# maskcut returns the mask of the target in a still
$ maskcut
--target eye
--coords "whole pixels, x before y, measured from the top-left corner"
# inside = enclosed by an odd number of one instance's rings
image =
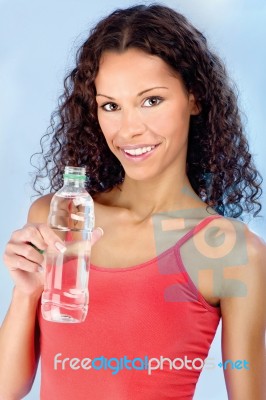
[[[160,104],[163,100],[163,98],[159,96],[152,96],[148,98],[144,101],[143,106],[148,107],[156,106],[156,105]]]
[[[99,107],[102,108],[104,111],[111,112],[118,110],[118,105],[116,103],[112,103],[108,102],[110,103],[106,103]]]

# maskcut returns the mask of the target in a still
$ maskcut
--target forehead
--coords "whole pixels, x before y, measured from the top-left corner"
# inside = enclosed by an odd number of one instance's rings
[[[157,83],[176,78],[178,74],[159,57],[157,56],[148,54],[141,50],[133,48],[135,49],[129,49],[122,53],[108,51],[104,52],[100,60],[99,70],[95,82],[96,88],[101,87],[108,88],[120,83],[121,85],[126,84],[128,85],[131,81],[135,85],[146,83]]]

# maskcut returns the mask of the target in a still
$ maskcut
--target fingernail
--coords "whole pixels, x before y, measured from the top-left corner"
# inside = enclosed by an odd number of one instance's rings
[[[102,237],[104,233],[104,232],[102,228],[101,227],[97,227],[97,229],[100,233]]]
[[[62,253],[64,253],[66,251],[66,247],[62,244],[60,242],[56,242],[55,245],[56,249],[60,251]]]
[[[38,267],[38,272],[43,272],[44,269],[43,268],[40,264]]]

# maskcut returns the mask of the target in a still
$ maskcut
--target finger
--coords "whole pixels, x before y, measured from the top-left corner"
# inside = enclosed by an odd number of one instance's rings
[[[56,250],[62,252],[63,254],[66,250],[66,247],[63,239],[60,238],[48,225],[44,224],[40,224],[38,227],[39,230],[47,246],[51,246],[55,248]],[[65,236],[67,232],[61,232],[62,235]],[[31,242],[37,247],[38,247],[35,242]]]
[[[33,273],[34,272],[40,272],[43,270],[42,266],[27,259],[22,256],[19,256],[15,255],[17,256],[12,256],[8,257],[8,263],[7,261],[8,269],[11,271],[22,270],[24,271]]]
[[[104,232],[102,228],[98,227],[97,228],[93,230],[92,234],[91,245],[93,245],[103,236]]]
[[[16,242],[20,241],[32,243],[39,252],[41,252],[49,246],[53,246],[57,251],[64,252],[66,248],[62,239],[46,224],[28,224],[23,227],[23,230],[15,231],[11,239]]]
[[[21,229],[16,231],[12,234],[10,242],[21,243],[19,242],[28,243],[33,243],[37,248],[41,250],[45,250],[47,247],[47,245],[39,229],[39,225],[35,224],[27,224]]]
[[[33,247],[39,254],[43,254],[44,252],[44,250],[42,250],[37,247],[32,243],[31,242],[27,242],[25,243]]]
[[[19,242],[17,243],[9,243],[6,248],[6,252],[7,254],[21,256],[35,263],[40,264],[43,262],[43,255],[33,247],[30,243]]]

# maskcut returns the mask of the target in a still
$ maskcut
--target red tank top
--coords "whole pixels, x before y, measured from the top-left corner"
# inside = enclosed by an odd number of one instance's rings
[[[107,268],[91,265],[89,284],[89,311],[85,322],[77,324],[53,323],[43,320],[39,308],[38,315],[40,327],[41,361],[41,400],[191,400],[203,365],[203,361],[207,356],[220,319],[220,308],[209,305],[197,289],[187,272],[181,258],[180,246],[215,218],[220,218],[216,215],[206,218],[184,236],[173,246],[152,260],[133,267],[119,268]]]

